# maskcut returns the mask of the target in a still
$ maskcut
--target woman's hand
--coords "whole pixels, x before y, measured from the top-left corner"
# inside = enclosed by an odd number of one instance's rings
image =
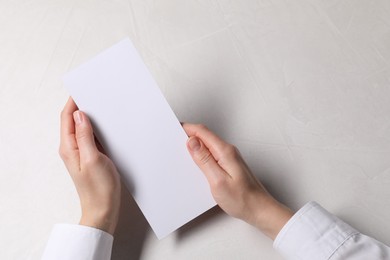
[[[119,215],[121,186],[119,175],[113,163],[102,151],[100,144],[96,142],[91,124],[87,116],[83,112],[79,111],[72,98],[69,98],[61,114],[61,130],[60,155],[76,187],[80,200],[82,211],[82,216],[79,224],[97,228],[113,234],[117,224]]]
[[[189,137],[187,147],[196,163],[204,173],[209,183],[213,197],[221,208],[228,214],[234,217],[241,219],[258,228],[264,233],[272,239],[275,239],[280,230],[293,215],[292,211],[277,201],[268,193],[264,187],[253,175],[240,154],[237,148],[232,145],[225,142],[204,126],[184,123],[183,127]]]

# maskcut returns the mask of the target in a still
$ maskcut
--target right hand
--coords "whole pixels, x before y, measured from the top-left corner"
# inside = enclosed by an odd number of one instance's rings
[[[204,126],[184,123],[183,127],[189,138],[187,142],[187,147],[192,157],[195,162],[205,175],[209,183],[213,197],[220,207],[229,215],[240,219],[258,228],[264,233],[272,239],[274,239],[282,228],[292,216],[293,212],[273,198],[251,172],[249,168],[241,156],[237,148],[232,145],[225,142]]]

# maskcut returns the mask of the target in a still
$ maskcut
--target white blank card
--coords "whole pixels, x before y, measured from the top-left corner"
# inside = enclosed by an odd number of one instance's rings
[[[181,226],[204,212],[215,205],[206,179],[189,154],[186,147],[187,136],[176,117],[138,53],[129,39],[125,39],[65,75],[64,82],[66,87],[80,109],[88,114],[93,124],[95,132],[109,156],[116,165],[124,183],[133,195],[141,210],[159,239],[163,238]]]

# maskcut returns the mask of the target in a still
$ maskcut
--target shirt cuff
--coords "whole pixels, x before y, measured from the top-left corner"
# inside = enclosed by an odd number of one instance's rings
[[[110,234],[98,229],[91,227],[81,225],[63,224],[56,224],[53,229],[43,255],[42,260],[49,260],[53,259],[60,260],[76,259],[95,260],[110,260],[113,241],[113,236]]]
[[[279,233],[276,238],[273,245],[275,249],[279,251],[286,259],[329,259],[334,252],[350,237],[358,233],[357,231],[347,224],[328,212],[314,201],[308,203],[297,212],[286,224]]]

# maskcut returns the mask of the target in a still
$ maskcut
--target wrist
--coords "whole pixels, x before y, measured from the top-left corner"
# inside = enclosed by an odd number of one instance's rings
[[[118,221],[119,213],[114,210],[110,209],[98,212],[93,212],[89,211],[88,213],[83,212],[82,216],[81,216],[79,224],[87,226],[96,228],[106,232],[112,235],[114,234]]]
[[[251,224],[257,228],[273,240],[274,240],[280,231],[283,227],[294,214],[292,210],[287,207],[279,202],[270,195],[266,196],[263,196],[262,200],[259,202],[258,206],[254,211]]]

